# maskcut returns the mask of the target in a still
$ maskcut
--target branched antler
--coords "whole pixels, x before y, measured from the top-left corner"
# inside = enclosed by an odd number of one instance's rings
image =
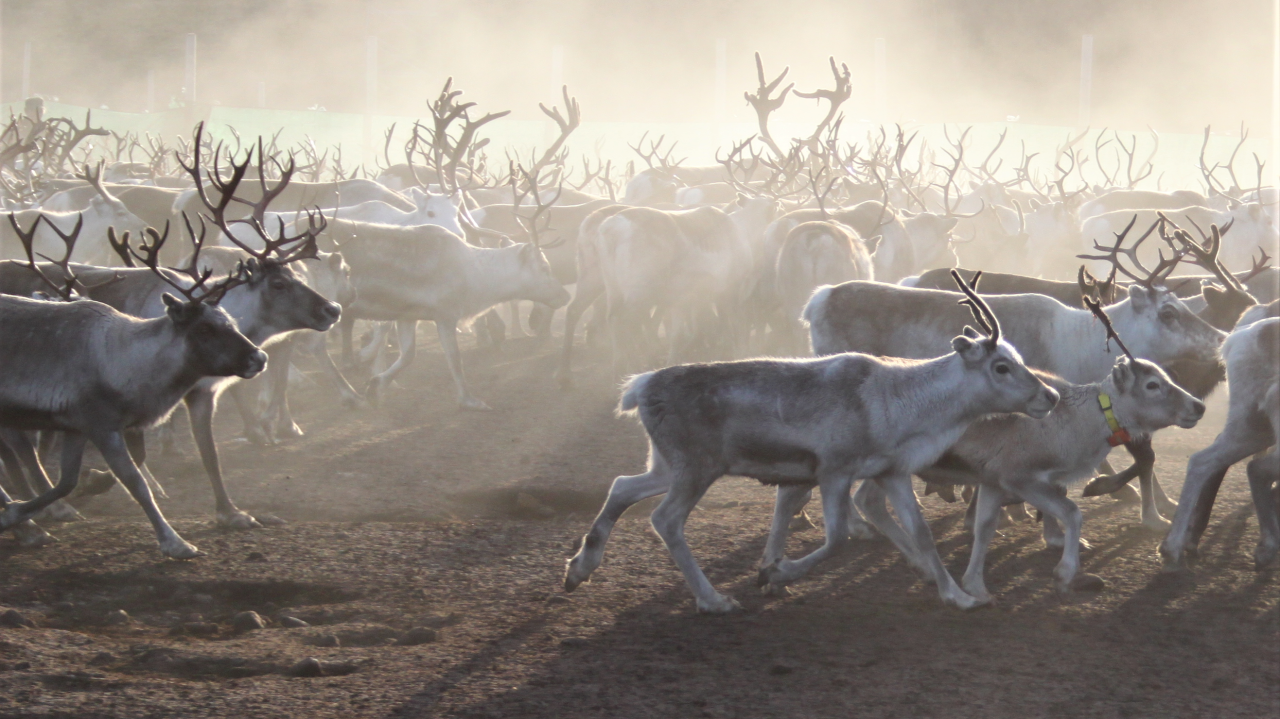
[[[777,95],[773,95],[788,73],[789,67],[785,68],[773,81],[766,83],[761,55],[757,52],[755,58],[759,85],[755,93],[744,92],[744,97],[756,112],[761,138],[779,160],[786,156],[773,139],[768,128],[768,118],[771,113],[781,107],[789,93],[794,87],[794,83],[790,84]]]

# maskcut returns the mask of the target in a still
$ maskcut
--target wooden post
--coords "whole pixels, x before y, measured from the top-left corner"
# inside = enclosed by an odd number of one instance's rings
[[[1090,125],[1091,113],[1091,97],[1093,66],[1093,35],[1083,35],[1082,39],[1078,118],[1077,123],[1077,129],[1084,129]]]
[[[726,131],[725,127],[728,120],[728,91],[727,68],[727,38],[718,38],[715,44],[714,109],[715,133],[716,140],[718,145],[724,145]]]
[[[1276,201],[1280,203],[1280,0],[1273,0],[1273,23],[1272,27],[1273,41],[1271,123],[1271,141],[1270,184],[1276,187]],[[1277,223],[1277,234],[1272,240],[1272,253],[1280,256],[1280,223]],[[1280,211],[1279,206],[1275,210]]]
[[[362,134],[363,156],[365,162],[371,162],[375,152],[373,140],[372,118],[377,109],[378,97],[378,37],[374,35],[367,35],[365,45],[365,97]]]
[[[886,42],[884,38],[874,38],[874,120],[879,123],[888,122],[887,81],[887,55]]]
[[[561,102],[564,79],[565,49],[563,45],[556,44],[552,47],[550,73],[550,101],[547,103],[548,107],[553,107]],[[544,125],[544,143],[550,144],[558,135],[558,128],[549,119]]]
[[[0,102],[3,102],[4,98],[2,78],[3,78],[3,43],[2,39],[3,35],[3,2],[0,0]]]
[[[189,107],[193,106],[197,99],[197,37],[195,33],[186,33],[185,41],[184,83],[183,87],[185,104]]]
[[[31,41],[25,41],[23,49],[21,84],[21,99],[25,100],[30,97],[31,93],[30,79],[32,58],[32,45]]]

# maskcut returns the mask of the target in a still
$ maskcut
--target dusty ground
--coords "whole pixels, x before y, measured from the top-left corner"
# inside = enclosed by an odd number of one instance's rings
[[[181,533],[209,554],[191,563],[162,560],[140,510],[119,490],[79,504],[89,521],[50,527],[61,541],[55,547],[27,551],[0,537],[0,610],[15,609],[35,627],[0,629],[0,717],[849,717],[1280,717],[1280,579],[1254,572],[1250,555],[1257,532],[1242,471],[1229,475],[1195,572],[1162,576],[1154,551],[1159,538],[1137,527],[1137,509],[1108,499],[1085,499],[1086,569],[1107,579],[1104,592],[1062,600],[1049,589],[1056,554],[1042,549],[1036,524],[1014,525],[997,538],[988,564],[988,583],[999,604],[968,614],[944,608],[884,541],[858,543],[778,599],[760,597],[753,583],[773,493],[741,480],[722,480],[690,520],[689,541],[715,583],[743,603],[744,613],[719,619],[694,615],[691,596],[640,510],[622,519],[594,581],[567,597],[559,590],[564,557],[589,523],[613,477],[644,466],[643,432],[631,421],[613,418],[614,384],[601,370],[583,369],[577,390],[561,394],[549,378],[553,352],[520,339],[498,353],[468,352],[475,390],[495,408],[489,413],[458,413],[443,360],[423,332],[424,351],[380,410],[355,413],[340,411],[320,385],[298,391],[294,409],[308,436],[267,449],[238,442],[239,422],[230,411],[219,420],[222,455],[233,497],[248,511],[283,518],[287,525],[233,535],[212,528],[212,498],[188,438],[181,457],[156,457],[152,464],[172,496],[161,505]],[[1208,444],[1223,424],[1220,396],[1199,428],[1157,437],[1161,474],[1176,495],[1188,454]],[[955,575],[962,573],[970,544],[961,529],[963,506],[924,500],[944,558]],[[249,609],[268,619],[267,628],[236,633],[230,618]],[[295,663],[314,656],[327,677],[291,677]],[[821,543],[819,529],[795,534],[792,554]],[[310,627],[284,628],[281,616],[303,619]]]

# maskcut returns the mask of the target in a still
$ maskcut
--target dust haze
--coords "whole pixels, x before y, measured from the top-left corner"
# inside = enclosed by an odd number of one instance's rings
[[[752,52],[760,51],[771,75],[788,66],[799,90],[829,85],[828,55],[850,65],[855,94],[844,110],[851,120],[969,123],[1016,119],[1024,123],[1072,127],[1078,120],[1081,36],[1094,35],[1095,59],[1090,125],[1189,133],[1212,124],[1225,130],[1243,123],[1265,136],[1270,106],[1271,8],[1266,0],[1206,3],[1189,0],[993,0],[977,4],[955,0],[906,0],[894,3],[812,1],[805,3],[645,0],[623,2],[480,0],[468,3],[316,0],[7,0],[3,4],[3,98],[20,99],[24,43],[31,42],[30,92],[69,103],[137,112],[147,109],[147,74],[154,71],[154,109],[163,109],[182,94],[184,33],[195,32],[199,39],[198,102],[236,107],[258,107],[356,112],[366,111],[366,37],[378,37],[377,114],[419,115],[449,75],[487,110],[512,109],[514,119],[537,119],[537,102],[553,103],[553,47],[563,47],[562,79],[582,102],[586,121],[709,122],[716,119],[716,40],[726,41],[728,122],[754,119],[741,94],[755,85]],[[877,118],[873,94],[874,39],[886,40],[887,116]],[[776,116],[778,121],[811,121],[823,112],[816,103],[791,98]]]

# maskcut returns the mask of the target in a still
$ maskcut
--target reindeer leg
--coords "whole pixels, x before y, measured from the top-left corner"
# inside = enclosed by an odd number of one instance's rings
[[[268,446],[275,443],[266,424],[254,409],[255,399],[246,382],[235,382],[228,387],[226,391],[230,394],[244,425],[244,434],[247,441],[251,444],[259,446]]]
[[[888,538],[902,554],[908,565],[925,581],[931,583],[936,580],[934,575],[918,552],[912,540],[890,514],[886,504],[887,497],[878,483],[871,480],[864,480],[854,496],[854,507],[881,534]]]
[[[684,576],[687,584],[695,596],[698,611],[703,613],[724,614],[740,609],[738,602],[717,592],[697,563],[686,541],[683,530],[689,514],[715,479],[702,477],[688,477],[689,481],[679,482],[672,476],[667,483],[669,488],[663,501],[651,515],[652,526],[662,539],[677,566]],[[672,470],[663,467],[663,477]]]
[[[198,548],[182,539],[169,524],[156,504],[144,478],[132,461],[123,437],[117,432],[108,432],[94,439],[94,443],[102,454],[112,471],[128,489],[147,515],[156,533],[160,549],[165,556],[177,559],[191,559],[203,554]],[[78,475],[78,461],[75,466]]]
[[[823,507],[825,541],[822,546],[803,557],[794,561],[783,558],[771,564],[760,568],[758,584],[781,587],[798,579],[806,574],[817,564],[836,552],[848,542],[848,516],[852,509],[852,501],[850,495],[853,480],[849,477],[841,477],[821,483],[820,488]]]
[[[380,401],[384,391],[404,368],[411,364],[416,355],[416,336],[417,320],[399,320],[395,321],[400,347],[400,355],[392,365],[385,370],[373,376],[368,382],[365,393],[367,401],[372,405],[376,407]]]
[[[986,555],[990,544],[997,531],[1002,507],[1006,500],[1005,494],[1000,488],[987,485],[978,485],[975,500],[969,506],[974,509],[973,542],[969,564],[961,581],[962,588],[981,602],[991,602],[991,597],[985,585],[984,572]]]
[[[149,487],[153,493],[163,499],[169,498],[162,485],[156,480],[146,464],[147,454],[144,431],[139,428],[131,428],[123,431],[123,436],[132,459],[146,480]]]
[[[1187,560],[1197,554],[1200,537],[1207,526],[1217,491],[1231,466],[1270,446],[1274,439],[1268,432],[1260,431],[1253,423],[1245,422],[1232,423],[1229,418],[1227,425],[1210,446],[1192,455],[1188,462],[1185,478],[1177,509],[1170,530],[1158,549],[1164,561],[1163,571],[1174,572],[1185,569]]]
[[[489,406],[483,401],[471,394],[466,382],[462,360],[458,345],[456,323],[451,321],[437,321],[437,330],[440,341],[445,351],[446,360],[457,390],[459,407],[463,409],[480,410],[490,410]]]
[[[31,548],[44,546],[56,542],[55,539],[32,521],[28,519],[12,527],[12,531],[18,540],[20,546]],[[14,501],[5,491],[0,485],[0,513]]]
[[[332,379],[340,392],[342,405],[346,408],[351,409],[367,408],[368,404],[352,386],[334,362],[328,351],[324,335],[319,335],[314,343],[310,345],[311,352],[327,375]]]
[[[1273,564],[1280,551],[1280,493],[1275,485],[1280,477],[1280,447],[1273,447],[1269,453],[1254,458],[1247,466],[1247,474],[1253,501],[1259,524],[1259,539],[1255,552],[1255,569],[1262,570]]]
[[[350,313],[344,312],[339,321],[339,325],[341,336],[341,355],[343,367],[349,369],[353,368],[355,361],[352,336],[355,319]]]
[[[192,433],[215,495],[216,521],[219,528],[241,530],[263,527],[254,517],[235,506],[226,489],[222,475],[212,428],[212,422],[216,407],[217,398],[213,391],[197,388],[188,393],[184,398],[190,418]]]
[[[291,365],[295,342],[299,341],[300,337],[292,337],[277,344],[269,350],[269,359],[266,375],[270,397],[266,411],[261,417],[261,424],[272,442],[281,437],[298,438],[305,434],[293,421],[288,406],[289,373]]]
[[[77,432],[66,431],[64,435],[61,456],[60,469],[61,473],[58,484],[51,489],[28,501],[22,502],[7,502],[3,512],[0,512],[0,531],[8,530],[26,522],[46,507],[70,494],[74,489],[78,481],[85,440],[85,436]]]
[[[552,323],[555,311],[547,305],[536,302],[532,304],[528,319],[529,327],[541,343],[552,338]]]
[[[576,286],[574,297],[566,309],[563,350],[557,373],[557,378],[562,389],[570,389],[573,385],[571,360],[576,327],[584,311],[603,294],[603,284],[596,275],[582,274]]]
[[[775,565],[785,558],[786,541],[788,537],[791,519],[809,502],[812,496],[812,487],[804,485],[781,485],[777,485],[774,511],[769,534],[759,565],[760,569],[757,582],[765,594],[785,594],[785,585],[774,585],[769,582],[769,578],[764,569]]]
[[[963,609],[968,609],[980,606],[982,602],[963,591],[945,568],[938,554],[931,530],[924,518],[912,486],[910,475],[895,475],[874,480],[889,497],[906,533],[923,562],[934,578],[943,603]]]
[[[631,476],[619,476],[614,480],[604,505],[594,521],[589,531],[582,539],[575,555],[566,562],[564,585],[566,592],[571,592],[588,579],[602,561],[605,547],[613,527],[626,510],[641,500],[667,492],[670,486],[670,476],[656,464],[654,469],[641,475]]]
[[[53,490],[54,486],[41,463],[36,449],[25,432],[6,428],[0,428],[0,440],[12,450],[25,471],[25,481],[31,496],[35,497]],[[85,518],[64,499],[58,499],[45,508],[41,516],[52,521],[81,521]]]

